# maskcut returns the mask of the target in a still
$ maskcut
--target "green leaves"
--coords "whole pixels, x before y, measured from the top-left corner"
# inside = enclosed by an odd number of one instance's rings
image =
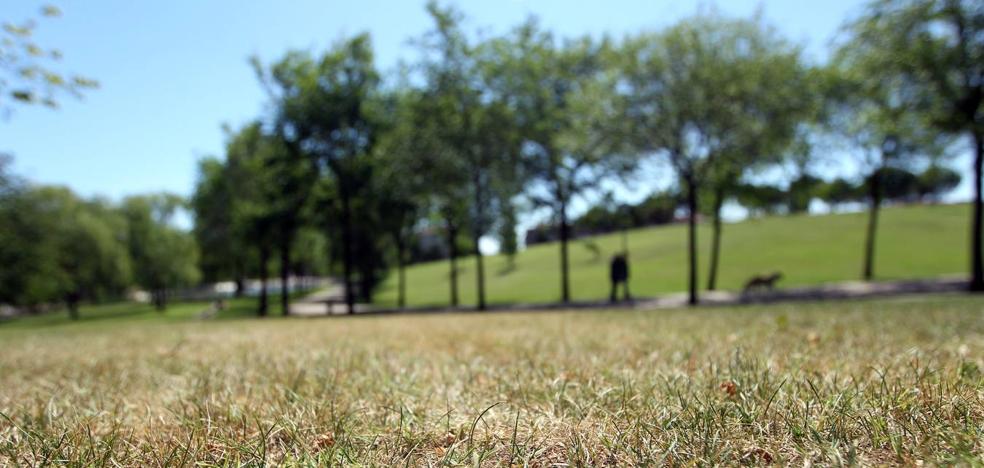
[[[67,189],[58,187],[32,186],[15,187],[11,190],[0,192],[0,222],[5,228],[0,233],[0,260],[4,265],[0,278],[0,302],[23,306],[31,306],[62,301],[69,297],[87,300],[99,300],[120,296],[131,281],[132,264],[125,241],[127,235],[126,222],[118,210],[102,201],[79,199]]]
[[[84,92],[98,87],[98,82],[92,79],[76,75],[69,75],[52,67],[52,62],[61,61],[62,53],[56,49],[47,50],[32,40],[37,24],[33,19],[19,24],[4,22],[0,34],[0,102],[0,110],[9,111],[11,102],[22,104],[40,104],[53,108],[57,108],[59,95],[66,93],[79,98]],[[61,15],[61,10],[51,5],[42,7],[40,14],[43,18],[54,18]],[[2,99],[9,96],[10,100]]]
[[[164,291],[168,289],[194,285],[199,279],[200,275],[197,267],[198,249],[191,235],[171,225],[171,220],[176,210],[184,204],[184,200],[174,195],[164,193],[160,194],[127,197],[123,202],[121,209],[127,224],[127,242],[134,269],[134,277],[138,285],[150,292]]]

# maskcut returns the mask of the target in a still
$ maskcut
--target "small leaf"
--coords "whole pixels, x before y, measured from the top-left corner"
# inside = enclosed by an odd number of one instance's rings
[[[28,103],[34,101],[34,95],[29,91],[20,90],[16,91],[12,91],[11,96],[16,100]]]
[[[24,67],[19,70],[19,75],[26,80],[30,80],[34,79],[37,75],[38,69],[32,66],[30,67]]]
[[[46,17],[59,17],[62,13],[60,9],[56,6],[48,4],[43,6],[41,10],[41,14]]]
[[[74,86],[84,88],[95,88],[99,87],[98,81],[87,78],[80,76],[72,76],[72,82]]]
[[[66,82],[63,77],[55,73],[50,72],[46,72],[44,76],[46,81],[49,85],[56,86],[64,86]]]

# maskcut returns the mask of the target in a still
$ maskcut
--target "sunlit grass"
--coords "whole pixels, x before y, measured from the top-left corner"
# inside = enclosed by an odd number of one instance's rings
[[[120,320],[101,326],[75,325],[0,329],[0,465],[57,463],[145,466],[344,463],[387,466],[440,464],[627,465],[674,463],[737,464],[910,464],[978,460],[984,452],[984,302],[972,296],[936,296],[914,299],[660,311],[614,311],[432,315],[281,320]]]
[[[866,216],[863,212],[828,216],[790,216],[762,218],[724,226],[718,288],[738,291],[752,275],[780,270],[784,273],[781,288],[860,279]],[[889,207],[881,213],[875,268],[876,280],[924,278],[950,274],[967,274],[970,207],[963,204],[951,205]],[[631,231],[629,238],[632,292],[639,297],[684,291],[686,287],[686,232],[683,224]],[[548,303],[560,300],[559,248],[556,243],[536,246],[518,254],[515,269],[509,269],[503,256],[490,257],[486,262],[487,296],[491,303]],[[572,298],[576,300],[597,301],[608,297],[608,258],[622,248],[620,234],[593,238],[602,253],[597,257],[579,240],[570,244]],[[449,300],[449,262],[443,261],[412,266],[407,273],[408,305],[446,305]],[[463,306],[475,304],[475,265],[472,257],[460,260],[459,287]],[[698,257],[701,288],[705,286],[708,268],[710,231],[708,224],[699,226],[700,249]],[[396,274],[391,274],[376,298],[381,305],[396,305]]]

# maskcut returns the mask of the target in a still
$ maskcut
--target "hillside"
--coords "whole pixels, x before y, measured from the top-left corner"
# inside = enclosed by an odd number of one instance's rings
[[[864,229],[867,218],[865,212],[817,216],[787,216],[756,219],[725,225],[722,246],[719,285],[721,289],[739,289],[750,275],[777,270],[785,274],[781,287],[858,279],[861,271]],[[892,206],[883,210],[879,229],[875,271],[877,279],[919,278],[967,272],[969,206],[961,205]],[[632,293],[638,297],[685,290],[686,284],[686,230],[684,224],[634,230],[629,233]],[[487,298],[490,303],[536,303],[557,301],[559,297],[559,246],[555,243],[533,246],[517,255],[514,269],[507,270],[505,256],[489,257],[487,263]],[[611,234],[592,238],[602,253],[597,259],[581,238],[570,245],[572,294],[574,300],[600,300],[608,295],[607,269],[609,257],[621,247],[620,234]],[[448,304],[448,261],[413,265],[407,272],[407,301],[412,306]],[[475,302],[474,258],[460,260],[459,292],[463,306]],[[709,252],[710,230],[707,224],[699,226],[699,268],[701,287],[705,286]],[[394,271],[382,286],[376,298],[379,305],[390,306],[396,304],[396,276]]]

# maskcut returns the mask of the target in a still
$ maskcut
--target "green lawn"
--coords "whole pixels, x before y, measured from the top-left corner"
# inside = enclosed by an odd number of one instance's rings
[[[786,274],[779,286],[810,285],[827,282],[860,279],[866,213],[823,216],[790,216],[765,218],[724,225],[719,283],[722,289],[739,289],[750,275],[778,270]],[[963,274],[968,271],[969,229],[970,210],[968,205],[893,207],[885,209],[881,218],[875,270],[877,279],[923,278],[949,274]],[[686,290],[686,226],[675,225],[632,231],[629,236],[632,293],[643,296]],[[487,299],[493,303],[545,303],[559,300],[559,249],[557,244],[537,245],[517,255],[516,269],[507,272],[505,258],[498,256],[489,258],[487,264]],[[571,276],[573,300],[599,300],[608,296],[607,271],[608,259],[622,245],[618,234],[593,238],[603,253],[597,260],[581,241],[571,243]],[[446,305],[449,297],[448,263],[444,261],[413,266],[408,271],[408,304],[413,305]],[[462,304],[473,304],[475,300],[474,258],[465,258],[460,263],[459,285]],[[702,224],[699,228],[701,287],[705,285],[710,235],[709,226]],[[378,304],[389,306],[396,304],[396,274],[391,274],[377,295]]]
[[[197,320],[212,306],[212,302],[172,302],[165,311],[159,311],[149,304],[133,302],[122,302],[102,304],[83,304],[80,308],[80,320],[71,320],[65,310],[51,312],[35,315],[25,315],[0,321],[0,332],[7,330],[31,330],[45,328],[100,328],[116,326],[117,323],[143,322],[151,324],[163,324]],[[213,317],[222,320],[256,317],[256,299],[252,298],[228,299],[226,309]],[[270,315],[280,315],[279,294],[272,294],[269,299]]]
[[[984,302],[971,295],[939,295],[882,300],[647,311],[618,310],[414,315],[325,319],[195,320],[192,305],[175,308],[167,318],[136,308],[128,320],[90,320],[29,328],[0,326],[0,466],[261,466],[265,464],[315,466],[611,466],[776,464],[790,466],[979,464],[984,456]]]

